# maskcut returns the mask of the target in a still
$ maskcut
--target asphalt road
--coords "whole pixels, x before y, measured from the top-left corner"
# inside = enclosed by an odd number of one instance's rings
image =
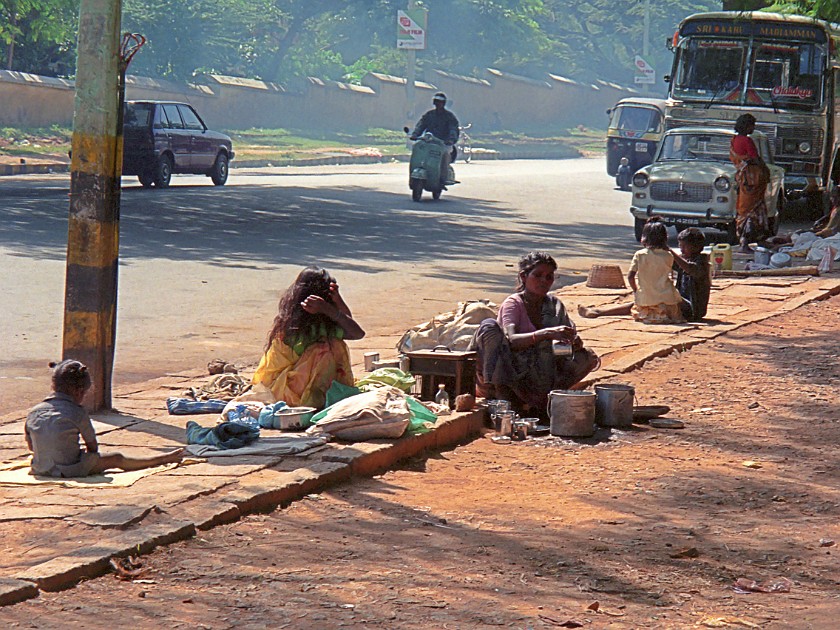
[[[233,170],[228,185],[217,189],[205,177],[177,176],[168,190],[142,189],[134,178],[125,178],[122,196],[117,348],[114,385],[146,379],[172,371],[200,367],[217,357],[239,362],[257,361],[280,294],[304,264],[321,263],[338,278],[343,294],[369,337],[352,345],[354,361],[365,351],[394,348],[395,336],[466,299],[487,298],[499,301],[513,290],[517,257],[533,248],[549,251],[559,261],[558,285],[580,281],[593,262],[617,262],[626,267],[635,248],[627,193],[616,190],[600,158],[557,161],[484,161],[455,165],[461,182],[435,203],[426,193],[421,203],[411,202],[405,164]],[[0,415],[31,406],[49,390],[48,360],[60,359],[69,183],[67,174],[0,178],[0,294],[5,298],[0,308]]]

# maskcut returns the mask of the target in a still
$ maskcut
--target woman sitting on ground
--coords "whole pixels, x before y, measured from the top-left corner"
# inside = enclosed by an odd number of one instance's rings
[[[324,406],[327,391],[334,380],[346,385],[354,384],[346,339],[355,340],[362,339],[366,333],[353,318],[350,310],[340,295],[337,281],[325,270],[318,267],[305,267],[279,300],[278,313],[269,334],[265,352],[252,379],[253,385],[270,389],[275,401],[284,401],[291,406],[309,406],[319,408]]]
[[[501,304],[497,318],[484,320],[474,335],[470,348],[477,351],[477,395],[487,398],[498,398],[511,401],[514,409],[536,415],[544,413],[549,392],[555,389],[569,389],[578,383],[600,363],[597,355],[585,348],[561,301],[548,293],[554,283],[557,264],[551,256],[543,252],[531,252],[520,259],[517,290]],[[554,340],[571,346],[573,352],[565,356],[556,356],[551,345]]]

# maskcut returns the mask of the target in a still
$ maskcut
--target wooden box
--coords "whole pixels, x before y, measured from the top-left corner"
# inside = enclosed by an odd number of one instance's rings
[[[454,405],[454,398],[460,394],[469,393],[475,395],[476,375],[476,352],[451,351],[442,346],[431,350],[422,350],[406,353],[409,359],[409,372],[420,381],[420,399],[425,400],[433,400],[440,383],[444,383],[450,398],[450,404]]]

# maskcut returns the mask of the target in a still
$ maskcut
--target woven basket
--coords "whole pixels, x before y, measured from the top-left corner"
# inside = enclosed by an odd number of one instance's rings
[[[586,284],[586,286],[593,288],[618,289],[622,289],[626,288],[622,271],[618,265],[606,265],[596,264],[591,267]]]

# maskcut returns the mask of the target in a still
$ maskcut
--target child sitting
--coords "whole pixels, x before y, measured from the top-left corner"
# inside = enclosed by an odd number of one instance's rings
[[[58,364],[50,363],[50,367],[54,368],[52,377],[53,393],[29,412],[25,426],[25,437],[28,447],[33,453],[30,474],[57,477],[84,477],[114,468],[131,471],[182,461],[184,449],[177,449],[158,456],[145,458],[128,458],[119,453],[99,454],[96,436],[90,417],[82,406],[85,394],[91,386],[91,378],[86,366],[79,361],[65,360]],[[79,439],[80,435],[85,444],[85,451],[80,448]]]
[[[711,288],[709,256],[702,252],[705,242],[704,234],[699,228],[691,227],[680,232],[678,236],[678,243],[680,250],[680,255],[673,253],[674,265],[677,271],[676,286],[678,291],[683,300],[681,305],[682,313],[686,320],[692,322],[700,321],[706,315]]]
[[[633,315],[636,320],[646,323],[680,323],[686,320],[699,321],[706,313],[711,285],[708,266],[708,256],[702,253],[704,238],[703,234],[698,228],[688,228],[679,234],[678,239],[682,255],[672,254],[667,247],[667,231],[664,224],[653,218],[643,227],[642,243],[646,248],[635,252],[628,278],[629,283],[635,294],[635,302],[597,308],[578,306],[579,316],[590,318],[609,316]],[[677,290],[671,280],[670,272],[673,265],[677,268]],[[637,286],[636,279],[637,275],[641,286]]]

